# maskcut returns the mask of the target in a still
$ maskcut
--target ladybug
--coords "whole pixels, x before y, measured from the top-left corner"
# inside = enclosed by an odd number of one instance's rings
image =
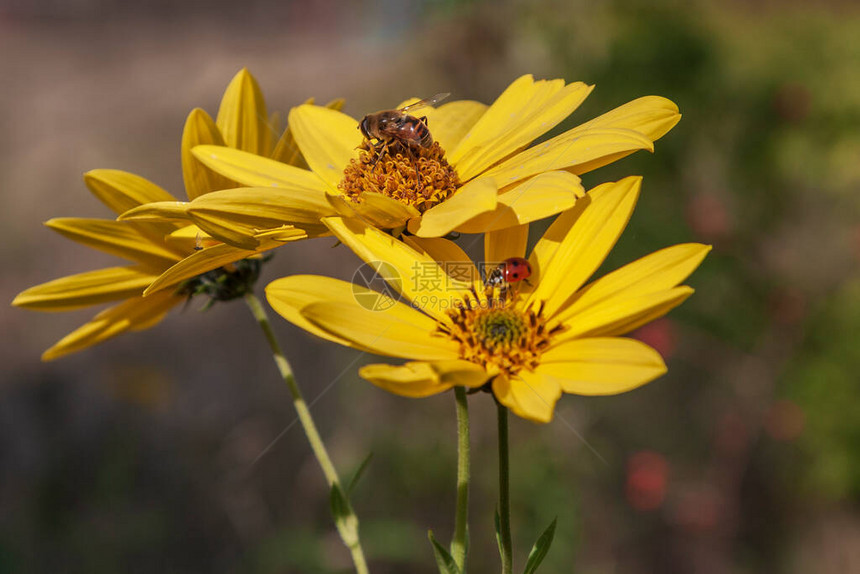
[[[487,286],[504,288],[511,284],[527,279],[532,274],[532,269],[530,264],[525,258],[519,257],[511,257],[500,263],[488,276],[486,282]]]

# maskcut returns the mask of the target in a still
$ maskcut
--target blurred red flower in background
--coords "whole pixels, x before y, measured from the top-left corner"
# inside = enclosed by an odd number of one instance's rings
[[[666,459],[662,454],[651,451],[640,451],[630,456],[627,463],[626,498],[633,508],[640,511],[649,511],[658,509],[664,502],[668,483],[669,465]]]

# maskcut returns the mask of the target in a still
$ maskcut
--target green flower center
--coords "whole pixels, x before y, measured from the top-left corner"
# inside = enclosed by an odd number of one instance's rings
[[[421,213],[442,202],[455,192],[461,186],[458,175],[445,159],[445,152],[436,141],[429,147],[410,147],[395,141],[389,144],[387,148],[375,149],[365,140],[359,147],[359,157],[351,160],[344,171],[344,176],[337,187],[353,201],[360,202],[363,192],[375,192],[397,200],[404,204],[413,206]]]
[[[473,328],[478,339],[486,349],[491,350],[505,351],[521,339],[526,332],[526,324],[522,315],[511,309],[500,309],[498,310],[491,310],[475,319]]]
[[[230,265],[207,272],[185,281],[178,287],[177,294],[188,296],[189,300],[196,295],[206,295],[210,299],[203,309],[210,307],[215,301],[227,301],[242,297],[253,291],[254,286],[259,277],[262,266],[270,257],[254,257],[241,260]]]

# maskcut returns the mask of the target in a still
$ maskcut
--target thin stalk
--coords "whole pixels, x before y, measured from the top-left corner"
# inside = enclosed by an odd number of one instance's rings
[[[502,567],[502,574],[512,574],[512,549],[510,517],[509,474],[508,419],[508,408],[497,402],[498,416],[499,466],[499,543]]]
[[[271,349],[277,367],[292,396],[294,406],[314,454],[325,476],[329,487],[336,486],[343,491],[339,478],[313,420],[310,411],[295,380],[291,367],[282,350],[276,338],[263,305],[253,293],[247,293],[245,299],[253,315],[260,326]],[[362,548],[356,531],[355,542],[343,541],[350,550],[357,574],[368,574],[368,569]],[[357,523],[358,520],[347,500],[349,517]]]
[[[451,545],[451,554],[461,573],[465,571],[468,542],[468,532],[467,528],[468,518],[468,504],[470,473],[470,432],[468,406],[466,391],[465,387],[455,386],[455,394],[458,429],[458,463],[456,509],[454,533]]]

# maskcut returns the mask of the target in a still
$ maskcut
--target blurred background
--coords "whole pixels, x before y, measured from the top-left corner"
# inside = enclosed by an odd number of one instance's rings
[[[97,167],[135,172],[183,197],[178,149],[184,118],[197,105],[214,114],[224,88],[239,68],[248,67],[262,85],[270,110],[286,110],[312,96],[323,102],[341,96],[353,117],[442,91],[488,103],[522,73],[597,84],[588,101],[559,129],[568,128],[636,97],[655,93],[677,101],[685,118],[649,153],[640,153],[584,177],[588,187],[631,174],[644,175],[643,194],[627,232],[604,268],[612,269],[658,248],[685,241],[711,242],[715,250],[689,281],[698,291],[685,305],[636,334],[665,355],[670,373],[638,391],[610,398],[563,397],[549,426],[511,420],[515,569],[520,572],[536,536],[558,515],[555,543],[541,571],[586,573],[860,573],[860,217],[860,7],[850,1],[786,2],[519,0],[337,3],[323,0],[225,2],[2,0],[0,4],[0,245],[3,299],[55,277],[116,264],[112,258],[64,240],[39,224],[56,216],[111,217],[83,186],[81,173]],[[260,334],[240,301],[199,313],[200,301],[173,312],[162,324],[51,363],[39,363],[41,352],[95,313],[40,314],[3,306],[0,393],[0,572],[244,572],[248,573],[349,572],[350,562],[330,521],[326,488]],[[374,358],[318,341],[278,319],[275,325],[342,475],[348,476],[371,451],[374,456],[353,497],[373,573],[435,572],[426,529],[447,542],[452,532],[456,457],[454,406],[451,394],[416,401],[390,395],[357,378],[357,367]],[[497,496],[495,410],[488,395],[472,396],[471,572],[499,570],[491,517]],[[278,249],[260,284],[289,273],[319,273],[350,279],[359,260],[329,239]]]

